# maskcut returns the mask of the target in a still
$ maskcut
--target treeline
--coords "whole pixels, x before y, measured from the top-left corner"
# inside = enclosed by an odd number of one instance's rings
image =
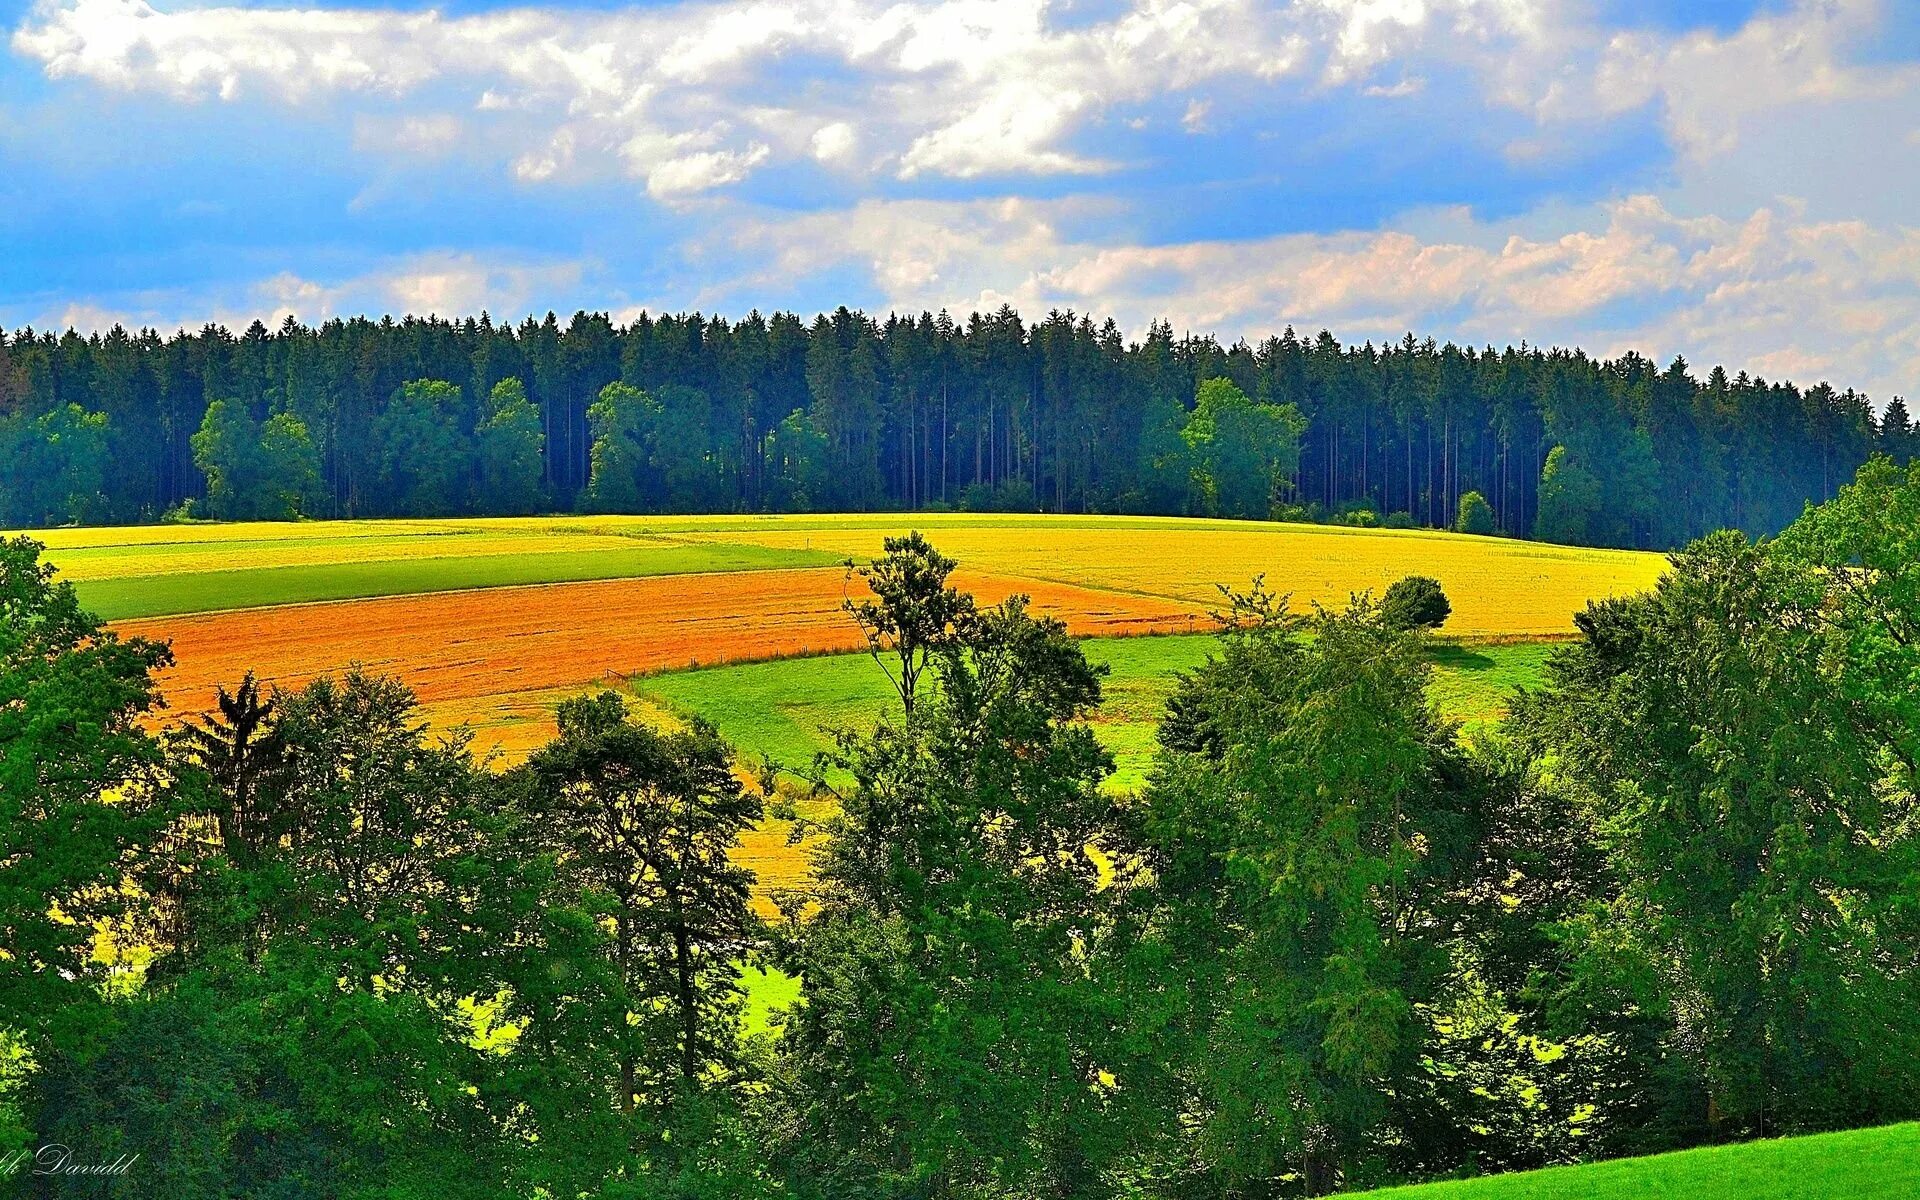
[[[1430,703],[1425,629],[1447,615],[1431,580],[1302,619],[1259,590],[1239,598],[1213,658],[1179,682],[1145,791],[1119,798],[1102,789],[1114,766],[1088,725],[1103,679],[1061,627],[1012,602],[984,609],[946,584],[954,565],[914,535],[864,571],[873,599],[849,606],[898,693],[872,732],[848,731],[821,762],[752,788],[711,727],[656,731],[611,691],[561,705],[557,739],[503,773],[473,760],[461,735],[428,734],[403,687],[358,673],[268,697],[246,681],[209,717],[150,732],[165,647],[104,632],[21,538],[0,551],[0,1148],[66,1145],[85,1162],[133,1162],[98,1194],[161,1197],[698,1197],[1255,1200],[1908,1118],[1920,1112],[1920,605],[1920,473],[1877,460],[1836,499],[1760,545],[1727,531],[1690,545],[1654,592],[1590,606],[1538,692],[1518,696],[1501,726],[1464,741]],[[767,814],[789,817],[814,849],[812,875],[763,920],[734,850]],[[772,1022],[743,1008],[740,970],[777,969],[799,994]],[[52,1176],[25,1184],[61,1196],[89,1181]]]
[[[508,514],[541,511],[828,511],[943,508],[1223,515],[1448,527],[1470,493],[1485,501],[1494,531],[1566,542],[1671,547],[1718,527],[1772,533],[1839,488],[1874,451],[1907,462],[1920,438],[1898,397],[1877,417],[1865,395],[1711,371],[1703,381],[1678,359],[1665,369],[1635,354],[1601,362],[1576,351],[1401,343],[1344,347],[1330,333],[1224,346],[1156,324],[1144,342],[1128,343],[1114,324],[1058,311],[1030,326],[1009,308],[955,322],[946,314],[873,318],[842,308],[819,317],[659,315],[620,328],[598,313],[524,322],[364,319],[192,333],[0,334],[0,525],[151,521],[174,515],[241,517]],[[1196,422],[1202,384],[1229,380],[1246,401],[1219,423]]]

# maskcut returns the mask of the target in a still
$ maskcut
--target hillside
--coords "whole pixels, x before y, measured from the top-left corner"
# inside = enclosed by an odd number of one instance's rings
[[[1360,1194],[1368,1200],[1644,1200],[1649,1197],[1694,1200],[1870,1200],[1920,1195],[1920,1123],[1704,1148],[1661,1155],[1459,1181],[1384,1189]]]

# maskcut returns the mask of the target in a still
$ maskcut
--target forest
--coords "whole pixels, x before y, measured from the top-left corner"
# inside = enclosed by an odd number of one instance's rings
[[[643,315],[625,327],[584,311],[567,322],[368,318],[179,334],[0,331],[0,528],[161,520],[601,512],[973,510],[1187,514],[1464,529],[1569,543],[1668,549],[1721,527],[1768,535],[1834,494],[1874,452],[1909,462],[1920,440],[1903,399],[1878,411],[1863,394],[1710,370],[1703,380],[1680,358],[1664,368],[1634,353],[1603,361],[1571,349],[1464,347],[1413,338],[1379,346],[1285,333],[1254,344],[1176,335],[1164,322],[1133,343],[1111,322],[1058,311],[1031,325],[1009,308],[957,322],[945,313],[877,319],[843,308],[816,317]]]
[[[951,586],[955,563],[914,533],[859,569],[872,598],[846,604],[896,693],[874,728],[846,730],[819,760],[744,774],[710,725],[651,726],[614,690],[565,701],[555,739],[504,771],[476,758],[463,734],[428,731],[403,685],[357,670],[281,692],[237,678],[209,717],[171,718],[155,708],[166,645],[116,634],[86,613],[27,536],[0,545],[0,1152],[53,1143],[139,1166],[111,1179],[24,1177],[28,1194],[296,1198],[699,1197],[1263,1200],[1913,1118],[1920,1104],[1920,470],[1877,457],[1773,539],[1722,530],[1688,544],[1652,591],[1595,602],[1502,723],[1465,735],[1436,715],[1425,648],[1448,600],[1430,579],[1298,615],[1255,581],[1226,606],[1212,659],[1183,676],[1167,704],[1146,786],[1123,795],[1102,787],[1114,764],[1089,727],[1104,676],[1059,624],[1014,599],[989,607]],[[743,830],[806,797],[813,871],[765,916],[732,852]],[[743,969],[794,980],[796,1002],[773,1015],[745,1006]]]

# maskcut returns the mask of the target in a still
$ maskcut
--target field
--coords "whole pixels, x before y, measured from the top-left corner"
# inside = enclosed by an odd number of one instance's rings
[[[443,723],[459,720],[473,724],[486,742],[512,750],[549,729],[542,715],[526,730],[529,697],[639,674],[716,663],[851,650],[862,644],[858,629],[840,608],[849,588],[844,570],[831,568],[717,573],[369,598],[353,602],[294,605],[124,621],[116,626],[124,634],[171,640],[179,664],[162,681],[170,705],[193,712],[211,705],[217,685],[236,683],[247,669],[282,687],[294,687],[353,663],[401,678]],[[1198,607],[1167,600],[962,572],[957,581],[985,602],[997,602],[1015,591],[1031,594],[1036,609],[1062,618],[1077,635],[1188,631],[1208,624]]]
[[[598,517],[197,525],[43,531],[50,559],[90,605],[126,632],[172,640],[178,663],[163,688],[175,709],[199,711],[246,670],[287,687],[356,663],[404,678],[436,724],[470,723],[482,747],[518,754],[547,736],[556,699],[605,682],[700,666],[839,652],[860,644],[839,606],[849,586],[841,560],[878,554],[885,535],[918,527],[964,566],[963,584],[992,602],[1018,590],[1086,636],[1206,630],[1222,584],[1243,588],[1258,574],[1301,606],[1334,603],[1412,572],[1436,576],[1456,609],[1444,633],[1463,642],[1529,641],[1569,634],[1572,613],[1590,599],[1644,588],[1664,569],[1663,557],[1435,533],[1162,518],[883,513],[851,516]],[[1124,761],[1146,752],[1150,723],[1117,714],[1156,709],[1160,696],[1117,648],[1106,732]],[[767,696],[790,692],[784,711],[832,715],[833,667],[766,677]],[[1471,719],[1473,697],[1448,697],[1468,679],[1484,691],[1515,655],[1485,665],[1460,659],[1436,679],[1436,697]],[[651,681],[648,687],[672,705],[703,685]],[[737,729],[748,750],[776,727]],[[755,679],[727,681],[751,692]]]
[[[713,723],[728,740],[787,767],[804,767],[829,744],[830,730],[870,726],[893,693],[877,665],[864,653],[814,659],[764,662],[676,672],[637,679],[632,687],[643,698],[676,713],[701,716]],[[1154,637],[1092,640],[1086,643],[1088,658],[1109,668],[1102,707],[1093,720],[1094,731],[1116,760],[1115,790],[1133,791],[1144,782],[1154,748],[1154,732],[1176,673],[1205,660],[1215,641],[1209,634]],[[1499,716],[1513,687],[1537,684],[1550,646],[1536,643],[1436,647],[1433,695],[1443,714],[1457,721],[1476,722]]]
[[[1920,1195],[1920,1124],[1903,1125],[1699,1149],[1649,1157],[1359,1193],[1366,1200],[1641,1200],[1648,1197],[1694,1200],[1892,1200]]]
[[[1349,594],[1416,573],[1439,578],[1456,606],[1448,633],[1465,638],[1540,637],[1569,633],[1571,615],[1591,599],[1644,589],[1665,569],[1660,555],[1575,548],[1441,533],[1168,518],[1046,517],[994,514],[847,515],[843,516],[549,518],[201,525],[43,531],[50,556],[96,611],[115,619],[320,600],[423,593],[478,587],[811,566],[878,554],[884,536],[919,527],[946,553],[979,573],[1206,606],[1219,603],[1219,584],[1243,589],[1259,573],[1272,591],[1292,593],[1297,604],[1344,603]]]

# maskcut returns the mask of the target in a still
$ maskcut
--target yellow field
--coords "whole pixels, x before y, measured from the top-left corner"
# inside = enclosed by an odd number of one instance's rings
[[[80,584],[193,576],[246,602],[249,572],[272,568],[323,569],[329,565],[422,563],[418,578],[381,576],[378,594],[412,594],[487,581],[485,565],[460,575],[425,568],[437,559],[536,560],[551,576],[502,582],[559,582],[590,577],[594,560],[621,558],[620,575],[647,573],[646,558],[675,552],[673,571],[707,569],[683,552],[699,546],[871,557],[887,534],[918,528],[969,569],[991,575],[1207,604],[1218,602],[1217,584],[1243,588],[1259,573],[1272,591],[1292,593],[1297,606],[1343,603],[1353,590],[1380,589],[1401,576],[1417,573],[1439,578],[1455,606],[1446,634],[1470,638],[1548,637],[1571,632],[1571,615],[1592,599],[1645,589],[1665,570],[1662,555],[1565,547],[1441,533],[1168,518],[1056,517],[1003,514],[868,514],[752,517],[582,517],[173,526],[45,531],[49,559]],[[259,604],[282,599],[264,590]]]

